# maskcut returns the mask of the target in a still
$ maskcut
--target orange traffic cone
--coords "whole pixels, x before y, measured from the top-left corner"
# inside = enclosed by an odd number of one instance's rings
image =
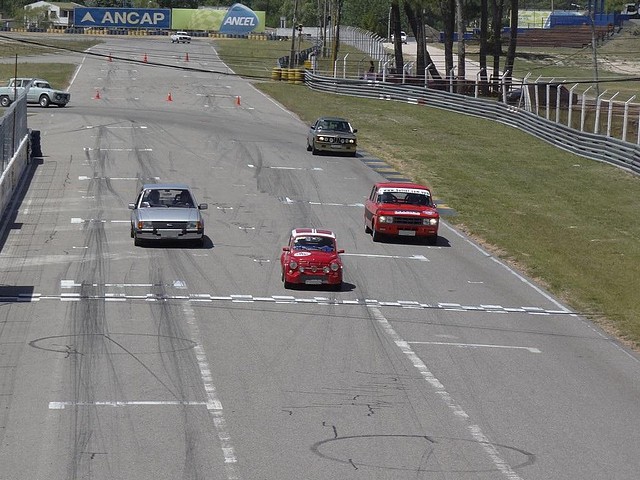
[[[169,92],[167,97],[167,101],[170,102],[172,102],[172,97],[171,92]]]
[[[189,58],[188,51],[185,55],[185,61],[188,62],[189,60]]]
[[[101,99],[100,92],[97,88],[96,93],[94,97],[94,99]]]
[[[235,104],[236,106],[240,106],[241,102],[241,98],[240,96],[236,96],[235,100]]]
[[[146,63],[148,62],[148,58],[146,53],[145,53],[143,58],[143,62]]]

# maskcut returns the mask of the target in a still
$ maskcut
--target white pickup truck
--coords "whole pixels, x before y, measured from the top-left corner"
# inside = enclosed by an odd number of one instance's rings
[[[191,41],[191,36],[186,32],[182,31],[178,31],[172,34],[171,34],[170,38],[172,43],[190,43]]]
[[[42,107],[47,107],[50,105],[56,105],[60,107],[65,107],[70,99],[70,93],[54,89],[50,85],[46,80],[30,78],[11,78],[8,82],[6,86],[0,87],[0,106],[7,107],[15,100],[15,94],[20,95],[23,91],[27,90],[27,104],[38,104]]]

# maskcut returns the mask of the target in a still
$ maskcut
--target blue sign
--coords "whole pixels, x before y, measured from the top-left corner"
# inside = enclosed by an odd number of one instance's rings
[[[253,31],[259,24],[259,20],[256,14],[249,8],[239,3],[237,3],[229,8],[223,20],[219,30],[220,33],[229,34],[244,35]]]
[[[105,8],[98,8],[76,7],[74,10],[74,25],[85,27],[107,27],[130,28],[156,28],[169,29],[171,24],[171,9]]]

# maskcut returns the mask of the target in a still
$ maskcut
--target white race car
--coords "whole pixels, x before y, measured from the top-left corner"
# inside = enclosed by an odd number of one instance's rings
[[[191,36],[186,32],[182,31],[178,31],[173,34],[170,37],[172,43],[190,43],[191,41]]]

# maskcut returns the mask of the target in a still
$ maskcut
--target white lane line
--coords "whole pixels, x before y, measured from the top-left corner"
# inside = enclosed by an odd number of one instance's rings
[[[86,147],[85,146],[84,151],[104,151],[127,152],[132,152],[136,151],[145,152],[150,152],[154,150],[150,148],[98,148]]]
[[[339,203],[317,202],[309,201],[308,204],[318,206],[338,206],[355,207],[364,208],[364,204],[360,203],[353,203],[349,204]]]
[[[428,368],[426,364],[417,356],[409,346],[409,344],[398,335],[378,308],[374,307],[369,307],[369,311],[381,326],[383,330],[393,341],[422,376],[432,387],[445,404],[453,413],[457,418],[466,423],[467,430],[470,434],[483,449],[498,470],[509,480],[522,480],[520,476],[516,473],[506,461],[502,459],[497,449],[484,434],[478,425],[473,424],[469,416],[460,405],[456,403],[452,396],[446,391],[444,386]]]
[[[264,166],[260,168],[267,169],[288,170],[302,170],[319,171],[323,171],[323,169],[319,167],[314,167],[308,168],[304,167],[300,167],[278,166]],[[256,166],[252,164],[251,164],[246,165],[250,168],[256,168]]]
[[[49,409],[60,410],[67,408],[65,407],[88,406],[124,407],[131,406],[206,406],[207,402],[183,401],[107,401],[85,402],[69,402],[65,401],[63,402],[49,402]]]
[[[137,177],[96,177],[84,176],[80,176],[79,175],[78,180],[82,181],[93,180],[115,180],[130,181],[134,181],[141,180]],[[152,180],[158,181],[160,177],[151,177]]]
[[[89,125],[84,127],[87,129],[102,128],[110,130],[111,129],[146,129],[149,127],[142,125],[137,125],[119,126],[115,126],[95,125]]]
[[[191,339],[196,344],[194,349],[200,372],[201,379],[207,396],[207,409],[211,415],[214,427],[219,438],[224,459],[226,475],[228,480],[237,480],[240,478],[235,469],[235,465],[237,461],[235,450],[231,441],[231,437],[226,425],[222,404],[217,394],[208,360],[204,349],[201,342],[201,337],[196,320],[195,312],[190,304],[186,303],[183,307],[183,312],[191,333]]]
[[[426,262],[430,261],[423,255],[402,256],[396,255],[371,254],[345,253],[340,256],[346,256],[363,257],[374,258],[397,259],[403,259],[416,260]]]
[[[220,296],[192,293],[185,295],[172,295],[148,293],[147,294],[133,295],[129,294],[122,297],[128,300],[143,300],[151,302],[161,301],[212,302],[254,303],[261,302],[269,302],[295,304],[312,304],[332,306],[360,306],[383,307],[397,307],[405,309],[439,310],[446,311],[500,314],[517,313],[522,313],[530,315],[556,315],[577,317],[578,313],[565,310],[553,310],[536,307],[513,307],[473,305],[461,306],[459,304],[443,303],[430,304],[412,300],[404,300],[388,301],[372,299],[342,299],[330,297],[298,298],[300,297],[274,295],[269,297],[255,296],[247,294]],[[95,300],[105,299],[105,295],[91,295],[75,293],[74,294],[46,295],[39,293],[35,293],[30,296],[21,296],[19,301],[29,301],[29,297],[39,300],[60,300],[64,301]],[[0,296],[0,302],[16,301],[17,297],[13,296]],[[69,288],[82,285],[76,284],[64,288]],[[64,282],[74,282],[70,280]]]
[[[283,197],[280,197],[280,202],[289,205],[297,203],[301,203],[316,206],[332,206],[349,207],[353,207],[364,208],[364,204],[360,203],[342,203],[326,202],[304,201],[300,201],[294,200],[287,196]]]
[[[422,341],[412,341],[408,344],[431,345],[435,345],[450,346],[466,348],[486,348],[509,349],[520,349],[529,351],[531,353],[542,353],[539,349],[534,347],[512,346],[505,345],[483,344],[474,344],[462,343],[444,342]]]
[[[84,219],[76,217],[72,217],[69,222],[73,224],[92,223],[130,223],[130,220],[115,220],[93,219]]]

